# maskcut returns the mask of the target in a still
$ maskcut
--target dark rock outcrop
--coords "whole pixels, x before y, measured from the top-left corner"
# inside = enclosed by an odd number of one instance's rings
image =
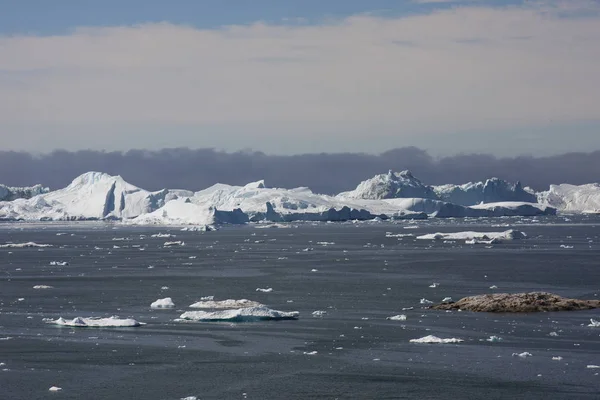
[[[454,302],[447,302],[431,306],[430,309],[443,310],[459,310],[478,312],[517,313],[522,313],[548,311],[573,311],[600,308],[600,300],[584,300],[565,298],[552,293],[542,292],[531,292],[529,293],[517,293],[513,294],[507,293],[488,294],[466,297]]]

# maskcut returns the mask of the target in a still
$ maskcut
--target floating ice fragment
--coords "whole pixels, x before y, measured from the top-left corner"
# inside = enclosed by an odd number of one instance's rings
[[[491,342],[498,342],[504,340],[500,337],[496,336],[493,335],[491,336],[487,339],[486,340],[486,341]]]
[[[256,290],[257,292],[261,292],[268,293],[273,291],[273,289],[271,288],[257,288]]]
[[[48,323],[62,326],[83,327],[138,327],[145,324],[134,319],[121,319],[115,316],[107,318],[96,318],[92,317],[88,318],[77,317],[69,321],[61,317],[55,320],[49,319],[44,319],[44,321]]]
[[[32,289],[49,289],[53,288],[53,286],[47,285],[36,285],[32,287],[34,288]]]
[[[442,303],[451,302],[452,300],[452,298],[450,297],[444,297],[446,298],[442,299]]]
[[[405,321],[407,318],[407,316],[402,314],[401,315],[397,315],[388,317],[386,318],[387,320],[400,321]]]
[[[600,366],[596,365],[587,365],[587,367],[585,368],[592,369],[600,369]]]
[[[303,352],[304,355],[315,355],[319,353],[316,351],[312,351],[310,352]]]
[[[54,266],[68,266],[69,264],[68,262],[62,261],[52,261],[48,264]]]
[[[152,238],[167,238],[176,237],[176,235],[171,234],[167,233],[163,234],[164,233],[159,233],[151,235]]]
[[[195,396],[189,396],[185,397],[180,399],[181,400],[197,400],[199,399]]]
[[[167,290],[170,288],[167,286],[163,286],[162,285],[161,290]]]
[[[563,360],[563,357],[559,356],[556,356],[552,357],[552,360],[556,361],[560,361]]]
[[[298,311],[286,312],[270,309],[265,306],[261,306],[259,307],[250,307],[209,312],[203,311],[192,311],[184,312],[180,317],[181,320],[185,320],[211,322],[223,321],[236,322],[247,322],[267,320],[287,320],[298,319],[299,315]]]
[[[173,308],[176,306],[170,297],[166,297],[168,298],[158,299],[151,303],[150,307],[154,309],[158,309]]]
[[[488,288],[492,289],[495,289],[499,288],[495,285],[493,285]]]
[[[323,310],[317,310],[312,313],[313,318],[314,317],[323,317],[327,312]]]
[[[441,338],[431,335],[430,335],[417,339],[411,339],[410,342],[413,343],[439,344],[458,343],[465,341],[463,339],[453,338]]]
[[[600,321],[594,320],[595,319],[590,319],[590,324],[587,326],[592,327],[600,327]]]
[[[573,249],[574,247],[575,246],[563,245],[558,246],[561,248],[568,249]]]
[[[201,301],[195,303],[190,305],[189,308],[212,309],[234,309],[238,308],[259,307],[263,306],[261,303],[245,299],[236,300],[234,299],[230,299],[218,301],[213,301],[214,296],[201,297]]]
[[[166,241],[163,246],[166,247],[180,246],[184,246],[185,244],[185,242],[181,241]]]
[[[315,268],[311,269],[311,272],[318,272],[318,269],[313,269]]]
[[[531,353],[527,352],[523,352],[521,353],[512,353],[512,356],[517,356],[523,358],[531,357],[532,355]]]
[[[549,336],[554,337],[555,337],[559,336],[557,332],[551,332],[550,331]]]
[[[430,285],[429,284],[429,288],[437,288],[439,285],[440,284],[435,282]]]
[[[53,386],[48,389],[48,390],[52,392],[57,392],[62,390],[62,388],[55,386]]]
[[[29,248],[36,247],[41,248],[52,247],[52,245],[48,244],[38,244],[34,242],[28,242],[24,243],[8,243],[0,245],[0,248]]]
[[[427,299],[423,298],[420,300],[420,304],[434,304],[432,303],[434,302]]]

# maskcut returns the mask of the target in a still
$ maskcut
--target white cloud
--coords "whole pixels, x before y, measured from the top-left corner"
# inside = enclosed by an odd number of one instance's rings
[[[97,124],[112,125],[105,135],[123,138],[122,131],[131,124],[168,126],[231,127],[248,132],[261,130],[263,136],[281,138],[309,130],[327,132],[330,140],[353,131],[353,138],[367,137],[376,126],[381,137],[398,138],[404,132],[427,134],[476,130],[494,131],[553,123],[566,124],[600,119],[600,76],[597,69],[600,64],[600,6],[582,1],[580,9],[554,2],[495,8],[486,6],[462,7],[403,17],[356,16],[317,25],[276,26],[259,23],[208,30],[166,23],[104,28],[80,28],[65,36],[13,36],[0,38],[0,129],[19,127],[20,138],[6,138],[6,146],[34,140],[44,126],[54,126],[56,146],[65,146],[71,136]],[[564,12],[575,15],[584,8],[586,16],[564,17]],[[183,141],[180,145],[203,143]]]

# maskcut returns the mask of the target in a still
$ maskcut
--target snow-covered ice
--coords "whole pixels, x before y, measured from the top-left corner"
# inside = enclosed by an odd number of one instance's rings
[[[23,243],[12,243],[0,244],[0,248],[43,248],[52,247],[52,245],[50,244],[40,244],[33,242],[27,242]]]
[[[273,289],[271,288],[257,288],[256,290],[257,292],[261,292],[268,293],[273,291]]]
[[[113,316],[106,318],[99,318],[91,317],[89,318],[77,317],[71,320],[66,320],[60,316],[57,320],[45,319],[45,322],[52,324],[63,326],[80,327],[138,327],[145,324],[134,319],[123,319]]]
[[[172,308],[176,307],[170,296],[165,298],[159,299],[151,303],[150,307],[154,309],[159,309]]]
[[[400,315],[396,315],[385,318],[388,320],[397,321],[405,321],[407,318],[407,316],[402,314]]]
[[[503,232],[480,232],[468,231],[448,233],[436,233],[417,236],[416,239],[425,240],[474,240],[472,239],[481,240],[496,240],[500,241],[507,240],[524,239],[528,236],[525,233],[511,229]]]
[[[51,289],[55,287],[48,285],[36,285],[32,287],[34,288],[32,289]]]
[[[528,352],[524,352],[520,353],[512,353],[512,356],[516,356],[521,358],[525,358],[533,356],[532,355],[532,354]]]
[[[62,390],[62,388],[61,387],[53,386],[48,389],[48,390],[52,392],[57,392]]]
[[[590,319],[590,324],[587,326],[592,327],[600,327],[600,321],[594,319]]]
[[[210,312],[204,311],[188,311],[180,315],[180,319],[184,320],[212,322],[213,321],[248,322],[266,320],[279,320],[298,319],[299,315],[298,311],[286,312],[271,309],[265,306],[258,307],[252,307],[214,311]]]
[[[212,309],[235,309],[239,308],[260,307],[264,306],[261,303],[254,301],[246,299],[238,299],[240,300],[231,299],[216,301],[213,300],[213,296],[208,296],[203,298],[199,301],[190,305],[189,308]]]
[[[430,335],[417,339],[411,339],[410,342],[413,343],[438,344],[459,343],[460,343],[464,341],[463,339],[453,338],[440,338],[436,336]]]

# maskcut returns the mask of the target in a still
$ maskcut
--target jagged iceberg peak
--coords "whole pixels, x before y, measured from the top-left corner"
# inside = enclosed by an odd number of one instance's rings
[[[246,189],[264,189],[266,188],[265,181],[263,180],[259,180],[259,181],[247,183],[244,187]]]
[[[460,185],[447,184],[447,185],[434,186],[433,188],[440,200],[464,206],[469,206],[484,203],[507,202],[505,201],[536,203],[537,198],[534,192],[523,188],[520,181],[513,183],[495,177],[487,179],[485,182],[471,182]]]
[[[360,183],[355,190],[338,194],[339,197],[354,199],[380,199],[403,198],[438,198],[431,187],[424,184],[418,179],[414,177],[410,170],[406,170],[395,174],[391,169],[388,173],[377,175]]]
[[[66,189],[79,189],[83,187],[88,187],[98,185],[118,183],[119,184],[130,187],[132,189],[140,189],[135,186],[128,183],[119,175],[113,176],[106,173],[100,172],[92,171],[83,174],[75,178],[69,185]]]
[[[29,187],[13,187],[0,184],[0,201],[13,201],[17,199],[29,199],[38,195],[49,192],[49,188],[43,186],[39,184]]]

